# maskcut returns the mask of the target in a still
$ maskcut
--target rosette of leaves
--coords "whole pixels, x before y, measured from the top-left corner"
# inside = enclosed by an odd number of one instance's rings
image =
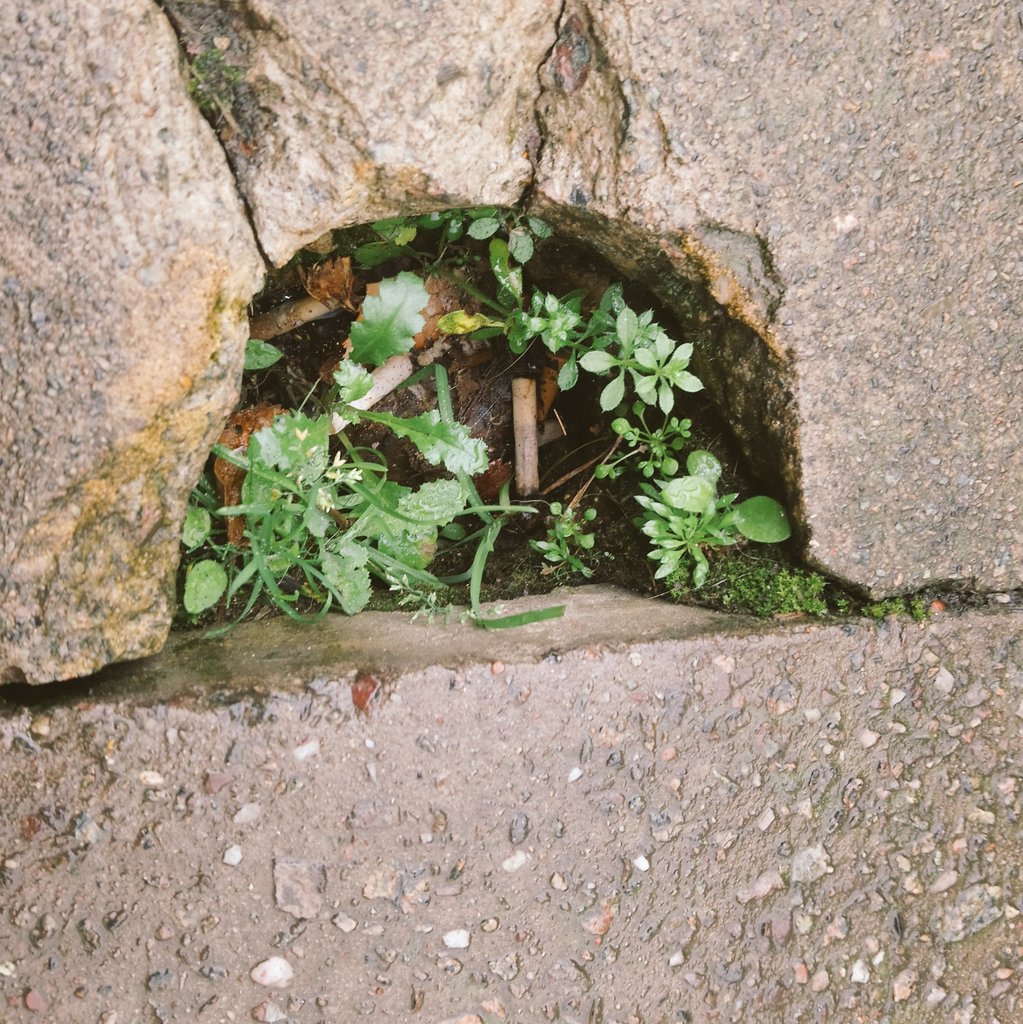
[[[709,563],[704,549],[735,544],[741,538],[764,543],[776,543],[789,538],[791,530],[783,507],[771,497],[757,496],[735,505],[737,494],[717,495],[717,483],[721,474],[721,464],[710,451],[698,450],[689,454],[686,462],[687,474],[665,481],[657,481],[657,486],[641,484],[643,494],[635,497],[646,513],[637,523],[654,546],[648,557],[660,563],[654,577],[661,578],[690,568],[694,588],[700,588],[707,578]]]

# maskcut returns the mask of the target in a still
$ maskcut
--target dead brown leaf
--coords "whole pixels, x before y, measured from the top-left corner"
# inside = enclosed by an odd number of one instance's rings
[[[244,451],[247,447],[251,434],[271,424],[276,417],[285,413],[286,409],[277,405],[261,405],[239,410],[230,417],[217,443],[230,450],[236,452]],[[227,507],[241,503],[242,486],[245,476],[245,470],[218,456],[214,459],[213,471],[222,505]],[[226,526],[228,543],[241,544],[244,533],[244,520],[241,516],[227,517]]]
[[[359,307],[358,293],[359,289],[358,280],[352,270],[352,261],[350,257],[337,257],[307,269],[299,267],[298,273],[304,288],[311,297],[333,307],[342,306],[354,313]]]

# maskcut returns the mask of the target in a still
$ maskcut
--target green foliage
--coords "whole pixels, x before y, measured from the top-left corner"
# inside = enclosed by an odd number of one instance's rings
[[[362,319],[351,324],[352,362],[379,366],[392,356],[407,353],[413,346],[413,338],[423,328],[425,321],[420,312],[428,304],[429,296],[421,278],[414,274],[403,272],[392,278],[380,282],[378,296],[367,295],[362,307]]]
[[[769,560],[753,557],[745,553],[738,553],[733,556],[717,558],[711,568],[704,588],[711,599],[726,609],[762,617],[793,614],[824,616],[830,614],[825,594],[827,583],[823,576]],[[690,590],[689,571],[684,570],[668,575],[667,582],[673,595],[683,598]]]
[[[502,617],[484,614],[480,602],[482,574],[507,516],[533,508],[511,505],[507,485],[495,506],[482,504],[471,479],[487,468],[486,447],[454,419],[445,370],[434,362],[438,408],[411,417],[356,407],[374,384],[368,370],[411,350],[429,300],[422,276],[404,270],[379,282],[379,292],[364,299],[360,318],[351,324],[352,357],[340,365],[320,416],[291,411],[252,436],[245,452],[217,452],[245,472],[239,505],[219,508],[208,482],[197,487],[182,535],[186,556],[184,605],[195,616],[221,602],[244,615],[262,598],[294,617],[336,606],[351,614],[367,605],[374,576],[400,595],[399,604],[421,600],[435,608],[446,581],[428,571],[436,547],[446,537],[475,546],[470,570],[458,579],[468,582],[473,618],[490,629],[556,616],[560,609]],[[688,369],[694,345],[673,340],[648,311],[632,310],[617,283],[607,288],[595,309],[586,305],[583,291],[560,295],[528,287],[523,269],[551,228],[539,219],[493,206],[377,221],[371,239],[354,250],[362,267],[379,267],[394,260],[452,280],[486,312],[453,311],[439,320],[442,332],[478,340],[503,334],[515,355],[537,345],[558,358],[560,389],[576,387],[582,373],[604,378],[598,401],[624,451],[594,471],[598,478],[616,479],[633,469],[639,479],[636,498],[645,514],[636,522],[652,543],[658,578],[691,578],[695,588],[707,581],[709,549],[748,540],[772,544],[790,535],[784,511],[773,499],[758,496],[737,504],[737,494],[717,495],[721,466],[709,451],[690,452],[684,474],[679,467],[693,422],[674,413],[679,394],[700,391],[703,383]],[[355,447],[346,430],[359,422],[375,422],[412,444],[424,459],[450,475],[413,488],[394,482],[380,452]],[[594,509],[579,515],[555,502],[546,540],[530,542],[548,564],[592,575],[584,556],[594,548]],[[246,349],[246,370],[264,370],[282,358],[279,348],[251,339]],[[228,516],[244,520],[244,541],[236,546],[224,542],[220,523]],[[219,53],[193,65],[195,90],[221,58]],[[489,283],[463,268],[489,268]],[[472,533],[461,525],[476,520]]]
[[[596,517],[596,509],[586,509],[578,519],[574,509],[563,507],[561,503],[555,502],[549,506],[553,521],[544,541],[530,541],[530,547],[541,553],[545,560],[556,566],[579,572],[586,578],[592,577],[593,571],[583,562],[581,554],[592,550],[595,542],[595,534],[585,532],[585,525],[592,523]]]
[[[226,61],[222,52],[215,47],[210,47],[199,54],[188,66],[187,89],[204,115],[211,117],[218,113],[228,116],[236,98],[237,87],[244,77],[242,70]]]
[[[244,371],[251,371],[261,370],[271,367],[283,357],[282,351],[274,345],[259,339],[248,339],[244,360]]]
[[[790,532],[784,509],[771,498],[759,498],[735,505],[736,493],[718,497],[717,482],[721,474],[721,465],[711,452],[698,450],[691,453],[687,460],[688,475],[657,481],[657,487],[644,483],[640,485],[644,493],[636,498],[647,514],[639,520],[640,529],[654,544],[649,557],[660,563],[655,575],[657,579],[691,569],[693,587],[699,589],[705,581],[710,568],[704,548],[734,545],[741,536],[750,539],[768,536],[775,542],[786,539]]]
[[[596,468],[595,475],[598,479],[616,479],[621,475],[630,459],[636,459],[635,466],[646,479],[658,474],[668,477],[676,475],[680,467],[676,456],[684,447],[691,434],[692,420],[669,416],[658,427],[648,427],[646,419],[647,407],[638,401],[632,405],[631,414],[636,418],[631,420],[626,416],[620,416],[611,422],[611,430],[621,437],[631,450],[612,462],[606,462]]]

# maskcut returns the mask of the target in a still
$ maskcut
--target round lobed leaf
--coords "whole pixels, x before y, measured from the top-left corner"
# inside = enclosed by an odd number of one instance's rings
[[[190,566],[186,572],[183,599],[184,608],[191,614],[198,614],[213,606],[220,599],[227,587],[227,575],[222,565],[215,560],[205,559]]]
[[[736,507],[737,518],[736,525],[739,531],[750,540],[763,543],[776,543],[786,540],[791,534],[791,528],[784,509],[776,500],[765,496],[758,496],[746,500]]]

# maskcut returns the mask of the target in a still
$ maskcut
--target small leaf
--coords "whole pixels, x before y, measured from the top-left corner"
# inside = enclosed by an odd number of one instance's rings
[[[183,598],[183,604],[187,612],[194,615],[202,612],[216,604],[227,588],[227,574],[220,562],[210,559],[206,559],[187,567],[185,580]]]
[[[561,391],[567,391],[574,387],[578,380],[578,365],[574,352],[567,360],[560,369],[557,378],[558,386]]]
[[[485,217],[471,222],[467,232],[470,237],[479,240],[484,240],[493,236],[501,226],[501,222],[495,218]]]
[[[443,463],[450,473],[466,472],[470,475],[476,475],[486,470],[488,463],[485,442],[470,436],[468,428],[460,423],[442,423],[439,411],[435,409],[427,413],[405,418],[382,412],[364,413],[363,418],[373,421],[385,423],[397,436],[409,439],[432,466]]]
[[[273,365],[284,356],[282,351],[274,345],[260,339],[249,339],[246,345],[244,361],[244,370],[251,371],[265,369]]]
[[[671,375],[675,386],[682,390],[691,393],[702,391],[704,386],[700,379],[687,371],[682,372]]]
[[[365,396],[373,388],[373,377],[364,367],[349,359],[342,361],[334,373],[333,378],[339,389],[339,401],[346,404],[354,402]]]
[[[617,315],[616,330],[619,341],[625,351],[630,351],[638,331],[638,320],[636,314],[630,308],[626,307]]]
[[[191,551],[203,544],[211,532],[211,518],[209,512],[203,508],[193,506],[188,509],[183,526],[181,540],[186,549]]]
[[[666,383],[662,382],[658,388],[659,407],[665,415],[670,413],[674,405],[674,392],[671,386]]]
[[[371,594],[371,586],[369,572],[366,566],[368,551],[359,545],[348,542],[343,542],[335,547],[324,547],[321,556],[321,563],[324,575],[328,584],[337,596],[345,613],[351,615],[361,611],[369,601]]]
[[[277,417],[272,425],[257,432],[250,437],[250,456],[268,466],[279,469],[294,476],[301,474],[307,483],[315,481],[322,475],[328,464],[330,418],[327,414],[313,419],[301,413],[293,413]]]
[[[521,264],[525,264],[533,257],[534,247],[531,236],[525,231],[518,229],[510,232],[509,237],[509,249],[512,257]]]
[[[512,268],[509,261],[510,251],[507,243],[500,239],[492,239],[489,246],[489,255],[492,270],[499,286],[499,301],[512,303],[520,305],[523,293],[522,272],[520,268]]]
[[[457,310],[446,314],[439,319],[437,323],[438,329],[445,334],[454,335],[461,335],[468,334],[485,326],[499,326],[482,313],[471,315],[464,310]]]
[[[749,498],[736,507],[736,526],[741,534],[751,540],[764,543],[777,543],[787,539],[791,534],[791,528],[783,507],[774,499],[764,496]]]
[[[589,372],[596,373],[605,373],[617,365],[617,361],[609,352],[598,350],[592,350],[585,353],[579,360],[580,365]]]
[[[610,411],[618,406],[624,398],[625,382],[624,372],[622,372],[604,388],[600,396],[600,404],[602,411]]]
[[[702,477],[694,476],[686,476],[671,480],[662,488],[661,495],[666,502],[677,509],[696,514],[703,513],[716,497],[716,488],[713,482]]]
[[[691,452],[687,459],[686,464],[688,472],[694,476],[699,477],[714,483],[720,478],[722,469],[720,462],[711,452],[702,449]]]
[[[527,221],[530,230],[537,238],[544,239],[551,237],[552,233],[552,228],[544,221],[538,218],[528,216]]]
[[[402,272],[395,277],[380,281],[378,295],[367,295],[362,307],[362,320],[351,324],[352,358],[355,362],[377,366],[382,365],[391,356],[406,353],[412,349],[414,336],[423,328],[425,321],[421,313],[431,299],[421,278],[409,272]]]
[[[362,266],[366,268],[373,268],[401,254],[403,250],[390,241],[374,241],[357,248],[355,252],[355,259]]]

